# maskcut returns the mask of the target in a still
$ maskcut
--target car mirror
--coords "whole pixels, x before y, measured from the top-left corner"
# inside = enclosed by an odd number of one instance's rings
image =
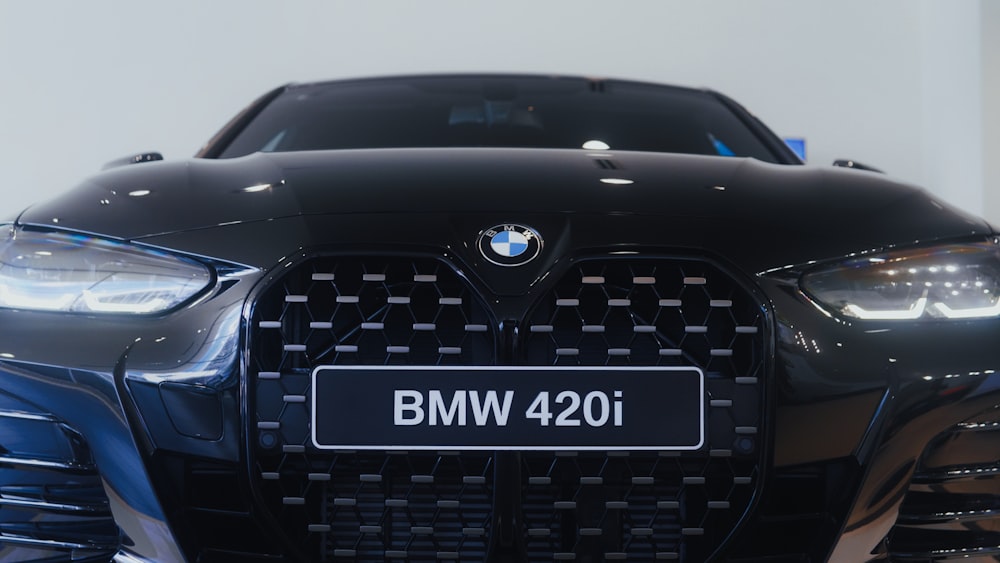
[[[113,160],[105,164],[101,169],[104,170],[132,164],[136,164],[163,160],[162,154],[157,152],[149,152],[147,153],[141,153]]]
[[[870,171],[884,174],[883,170],[849,159],[838,159],[833,162],[833,166],[857,169],[859,170]]]

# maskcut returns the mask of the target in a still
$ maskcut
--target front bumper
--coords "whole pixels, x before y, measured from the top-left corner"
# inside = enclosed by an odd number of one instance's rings
[[[36,450],[9,442],[2,446],[23,460],[1,459],[0,558],[31,561],[46,553],[72,560],[167,561],[272,561],[296,557],[254,478],[256,457],[248,449],[253,411],[247,404],[246,371],[251,359],[241,339],[252,330],[246,297],[258,280],[246,278],[222,283],[214,294],[195,307],[161,319],[119,322],[14,311],[0,311],[4,335],[0,351],[6,420],[29,420],[57,428],[59,439],[40,443]],[[762,399],[765,432],[757,491],[736,533],[724,540],[727,560],[804,557],[809,560],[856,561],[878,558],[923,560],[990,556],[1000,552],[995,492],[1000,478],[995,455],[981,454],[982,444],[996,444],[1000,380],[995,342],[1000,321],[928,323],[900,328],[893,325],[845,324],[820,314],[791,288],[760,278],[759,287],[769,311],[768,394]],[[76,504],[56,501],[51,471],[37,463],[26,472],[24,460],[62,460],[57,474],[76,487]],[[48,492],[42,503],[24,503],[26,484]],[[524,460],[497,458],[511,468],[523,467]],[[483,549],[499,560],[504,552],[484,543]],[[92,492],[99,481],[106,498]],[[21,524],[57,521],[57,526]]]

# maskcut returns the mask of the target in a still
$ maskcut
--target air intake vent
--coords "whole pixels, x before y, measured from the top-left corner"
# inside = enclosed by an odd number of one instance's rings
[[[120,534],[111,515],[108,501],[88,446],[81,435],[61,421],[46,414],[33,412],[33,408],[7,395],[0,395],[0,464],[4,468],[0,472],[0,543],[4,560],[15,561],[76,561],[107,560],[119,548]]]
[[[606,80],[591,80],[589,83],[590,91],[597,93],[602,93],[606,91]]]
[[[1000,557],[1000,477],[1000,449],[1000,408],[995,408],[979,416],[957,425],[937,438],[926,448],[912,480],[895,527],[890,536],[889,550],[894,561],[993,561]]]
[[[607,159],[594,159],[594,162],[597,167],[606,170],[618,170],[623,167],[613,160]]]

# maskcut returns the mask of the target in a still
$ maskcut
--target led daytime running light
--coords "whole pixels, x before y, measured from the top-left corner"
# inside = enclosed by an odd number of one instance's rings
[[[1000,247],[994,239],[980,242],[923,247],[852,259],[833,266],[823,266],[802,276],[800,284],[804,292],[822,305],[846,317],[867,320],[903,321],[929,318],[954,319],[1000,318]]]
[[[193,260],[146,248],[77,234],[11,229],[0,243],[0,308],[91,314],[153,314],[167,311],[182,304],[206,289],[213,281],[213,274],[205,265]]]

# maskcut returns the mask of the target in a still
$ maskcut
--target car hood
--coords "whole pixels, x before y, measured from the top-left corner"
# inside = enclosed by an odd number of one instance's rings
[[[750,267],[766,267],[776,262],[820,259],[854,252],[956,236],[990,233],[986,223],[953,209],[920,190],[875,173],[769,164],[752,159],[634,152],[596,153],[582,150],[474,149],[377,149],[258,154],[232,159],[149,163],[124,167],[96,175],[65,195],[25,211],[19,223],[51,226],[171,247],[186,251],[262,263],[285,256],[276,248],[260,258],[236,245],[214,245],[183,233],[225,228],[241,237],[268,231],[261,223],[286,224],[280,230],[292,245],[291,221],[298,225],[298,245],[349,240],[358,229],[391,233],[386,242],[414,231],[412,225],[396,232],[389,224],[413,225],[414,216],[450,224],[455,245],[467,244],[468,229],[479,230],[504,222],[535,224],[560,216],[559,225],[548,225],[563,235],[572,227],[579,233],[600,231],[593,241],[695,247],[724,254],[743,248],[748,255],[768,255]],[[316,232],[324,229],[338,232],[327,240]]]

